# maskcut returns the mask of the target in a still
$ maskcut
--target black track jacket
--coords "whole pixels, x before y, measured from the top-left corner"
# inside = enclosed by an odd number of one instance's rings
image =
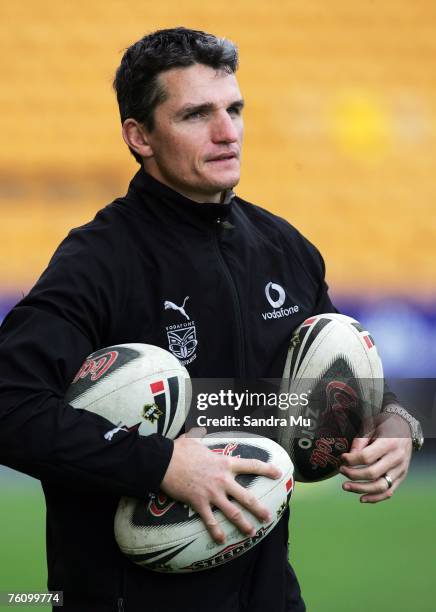
[[[64,612],[177,612],[291,612],[305,610],[295,576],[287,561],[287,514],[264,541],[237,559],[218,568],[190,575],[162,575],[143,569],[123,557],[113,537],[113,520],[119,497],[123,495],[146,499],[149,492],[157,492],[171,457],[173,442],[157,435],[144,438],[133,432],[120,432],[108,442],[103,436],[113,425],[100,416],[70,407],[63,400],[64,393],[86,356],[99,348],[119,343],[138,342],[173,348],[181,357],[192,377],[253,378],[281,378],[291,332],[309,315],[335,310],[328,296],[323,261],[317,250],[288,222],[235,196],[223,204],[197,204],[168,188],[139,170],[125,195],[99,212],[91,223],[69,232],[32,291],[8,314],[0,330],[0,462],[41,479],[47,503],[48,584],[51,590],[64,590]],[[174,308],[164,308],[165,300],[184,307],[190,321]]]

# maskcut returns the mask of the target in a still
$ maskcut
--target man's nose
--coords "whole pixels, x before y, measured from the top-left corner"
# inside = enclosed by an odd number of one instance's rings
[[[233,142],[237,142],[239,134],[235,124],[232,118],[227,111],[221,111],[215,118],[213,123],[212,134],[212,140],[217,143],[220,142],[224,142],[228,143]]]

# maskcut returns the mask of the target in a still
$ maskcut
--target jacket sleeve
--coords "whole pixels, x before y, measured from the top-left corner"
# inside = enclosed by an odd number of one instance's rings
[[[114,426],[109,421],[88,411],[75,409],[64,402],[63,397],[68,386],[86,356],[98,348],[117,342],[117,329],[126,288],[120,270],[112,267],[118,256],[110,252],[112,247],[91,232],[79,231],[70,235],[59,248],[42,277],[30,293],[9,313],[0,329],[0,462],[42,480],[56,482],[80,488],[100,488],[115,494],[143,498],[150,492],[157,491],[170,461],[173,448],[172,441],[157,435],[142,437],[135,432],[120,432],[110,441],[104,440],[104,433]],[[94,245],[100,241],[99,249]]]
[[[317,288],[316,299],[312,314],[339,313],[339,311],[333,304],[328,293],[329,289],[328,285],[325,279],[326,270],[324,260],[321,254],[315,246],[306,239],[304,239],[304,247],[308,252],[302,260],[306,262],[311,275],[316,279],[316,284]]]

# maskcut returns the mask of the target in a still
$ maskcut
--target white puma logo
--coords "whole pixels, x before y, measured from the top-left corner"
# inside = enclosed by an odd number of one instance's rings
[[[164,307],[166,310],[169,309],[177,310],[178,311],[189,320],[190,320],[190,318],[187,314],[184,308],[186,302],[189,298],[189,296],[186,296],[183,302],[182,306],[178,306],[172,302],[167,300],[164,303]]]
[[[117,426],[113,429],[104,434],[104,438],[109,441],[111,441],[114,435],[120,431],[129,431],[126,427],[122,425],[122,422],[119,422]]]

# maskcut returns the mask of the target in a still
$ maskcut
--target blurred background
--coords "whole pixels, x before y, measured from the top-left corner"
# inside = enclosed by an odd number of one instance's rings
[[[436,3],[432,0],[306,0],[243,0],[213,4],[196,0],[151,2],[23,0],[0,7],[1,92],[0,133],[3,141],[0,153],[0,319],[34,283],[68,230],[91,219],[97,210],[124,193],[137,165],[122,142],[116,100],[110,85],[124,49],[146,33],[159,28],[181,25],[207,30],[235,41],[240,49],[239,81],[246,101],[243,176],[236,193],[281,215],[300,229],[323,252],[333,301],[344,313],[356,316],[368,326],[379,345],[387,375],[395,377],[435,377],[436,356],[436,79]],[[357,498],[341,492],[339,479],[296,489],[291,527],[291,556],[301,580],[309,611],[387,610],[436,610],[436,590],[434,586],[436,485],[434,465],[427,449],[413,465],[409,478],[391,502],[370,507],[360,506]],[[5,469],[0,474],[0,589],[45,587],[44,512],[39,483]]]

